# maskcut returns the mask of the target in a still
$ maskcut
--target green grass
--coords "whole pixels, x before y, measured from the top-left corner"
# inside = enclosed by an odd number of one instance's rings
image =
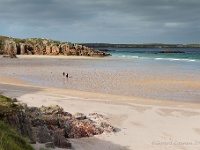
[[[4,118],[5,114],[11,113],[15,111],[17,111],[22,108],[21,107],[13,103],[13,101],[9,98],[6,97],[2,95],[0,95],[0,150],[33,150],[33,149],[24,137],[21,136],[8,125],[3,121],[3,116]]]
[[[9,37],[0,35],[0,40],[10,39],[9,38]]]
[[[0,95],[0,120],[2,116],[3,118],[5,115],[6,114],[13,113],[11,112],[19,111],[22,107],[16,104],[9,98],[2,95]]]
[[[33,150],[33,148],[27,143],[26,139],[20,136],[13,130],[7,125],[2,121],[0,121],[0,150]]]
[[[13,40],[17,43],[25,43],[26,41],[26,39],[13,38]]]

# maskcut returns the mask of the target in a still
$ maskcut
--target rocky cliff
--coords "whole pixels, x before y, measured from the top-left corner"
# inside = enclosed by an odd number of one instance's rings
[[[69,42],[64,42],[56,41],[48,39],[40,38],[36,38],[18,39],[9,37],[1,36],[0,37],[0,54],[13,55],[13,54],[16,55],[64,55],[71,56],[69,55],[78,56],[83,56],[100,57],[109,56],[110,54],[105,53],[105,52],[84,46],[76,44],[73,44]]]
[[[34,144],[37,142],[45,144],[46,148],[53,148],[57,147],[62,148],[71,148],[71,144],[67,138],[74,138],[89,137],[94,135],[101,134],[104,132],[114,132],[115,128],[107,123],[107,118],[100,114],[95,113],[91,113],[87,116],[81,113],[77,113],[73,115],[68,112],[64,111],[61,107],[57,105],[48,107],[42,106],[38,108],[36,107],[29,107],[23,103],[19,103],[16,98],[12,99],[8,98],[4,96],[0,95],[0,121],[4,121],[17,131],[21,135],[27,137],[30,141],[30,143]]]

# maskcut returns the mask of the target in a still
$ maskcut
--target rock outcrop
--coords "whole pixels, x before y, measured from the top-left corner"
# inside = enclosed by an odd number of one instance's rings
[[[67,42],[63,42],[55,41],[48,39],[33,38],[23,39],[17,39],[6,37],[8,38],[1,39],[0,43],[1,49],[0,48],[1,53],[8,55],[12,54],[15,55],[65,55],[70,56],[68,55],[78,56],[82,56],[101,57],[107,56],[111,55],[103,51],[97,50],[84,46]]]
[[[18,105],[15,104],[14,101],[16,102],[16,98],[10,105],[20,109],[9,110],[8,112],[6,109],[0,113],[0,117],[9,124],[22,135],[27,137],[30,139],[30,143],[34,144],[35,142],[44,143],[47,148],[51,147],[52,148],[56,147],[63,148],[71,148],[71,144],[67,138],[74,138],[89,137],[94,135],[101,134],[104,132],[114,132],[115,128],[107,123],[107,118],[102,115],[96,113],[92,113],[87,116],[81,113],[77,113],[73,115],[68,112],[64,111],[61,107],[57,105],[48,107],[43,106],[39,108],[35,107],[29,107],[25,104],[21,104],[17,101]]]
[[[174,50],[166,49],[168,50],[163,50],[158,53],[186,53],[183,51]]]

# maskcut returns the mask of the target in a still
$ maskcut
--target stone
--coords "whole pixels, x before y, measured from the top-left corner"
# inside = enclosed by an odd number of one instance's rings
[[[52,125],[57,126],[58,124],[58,119],[56,118],[51,118],[49,119],[45,119],[46,124],[48,125]]]
[[[92,123],[82,121],[76,120],[75,120],[72,122],[71,135],[75,138],[88,137],[99,134],[103,133],[103,131]]]
[[[65,136],[65,129],[58,129],[54,130],[55,134],[63,136]]]
[[[6,116],[6,118],[5,118],[10,125],[15,129],[16,129],[16,131],[22,135],[29,138],[31,143],[36,143],[36,139],[33,132],[30,119],[24,112],[19,112],[21,111],[17,112],[16,112]]]
[[[65,132],[65,136],[66,138],[70,138],[73,137],[73,133],[70,131],[72,131],[72,127],[70,122],[68,121],[65,122],[65,128],[64,126]]]
[[[81,120],[82,120],[86,119],[86,115],[85,115],[81,113],[75,113],[74,116],[76,119]]]
[[[52,136],[52,132],[50,132],[50,130],[45,126],[40,126],[38,129],[37,140],[39,143],[43,143],[52,142],[54,141]]]
[[[44,122],[40,120],[42,119],[37,118],[33,118],[32,120],[31,118],[31,123],[33,127],[36,127],[44,125]]]
[[[54,150],[55,147],[54,142],[47,142],[46,144],[45,142],[45,147],[48,148],[53,148]]]
[[[54,136],[54,142],[55,146],[59,147],[60,148],[71,148],[71,143],[63,136],[56,134]]]
[[[13,100],[12,98],[13,102],[18,102],[17,98],[13,98]]]
[[[109,132],[115,132],[115,128],[109,124],[105,122],[101,122],[100,126],[102,127],[104,131]]]

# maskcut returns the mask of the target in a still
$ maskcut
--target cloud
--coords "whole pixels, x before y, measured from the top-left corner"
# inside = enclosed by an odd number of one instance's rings
[[[192,35],[195,33],[199,32],[200,16],[200,0],[142,0],[63,0],[0,0],[0,15],[1,25],[0,34],[3,34],[11,36],[28,37],[34,36],[51,38],[65,41],[66,40],[74,42],[89,42],[132,43],[142,43],[159,42],[166,43],[171,42],[176,43],[191,42],[195,43],[198,42],[199,34]],[[171,32],[182,36],[171,39]]]

